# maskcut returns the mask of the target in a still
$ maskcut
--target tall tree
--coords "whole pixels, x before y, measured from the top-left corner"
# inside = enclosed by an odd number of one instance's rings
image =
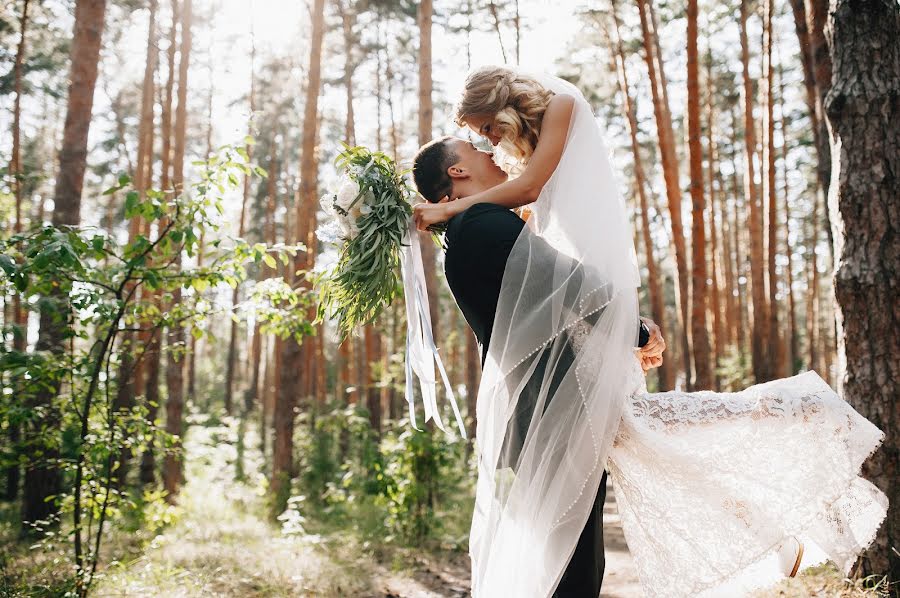
[[[160,124],[161,149],[160,154],[160,183],[159,188],[168,192],[171,186],[172,148],[172,112],[176,74],[176,58],[178,23],[179,16],[176,3],[172,0],[171,21],[168,33],[168,46],[166,51],[167,79],[164,88],[158,91],[161,109]],[[162,372],[162,351],[164,338],[161,330],[155,332],[151,339],[152,346],[148,347],[146,351],[147,364],[145,385],[146,393],[146,402],[150,410],[148,418],[156,419],[160,404],[160,379]],[[139,478],[141,483],[145,485],[154,483],[156,476],[156,447],[152,443],[142,455]],[[161,293],[157,291],[154,300],[158,306],[162,306],[163,300]],[[202,265],[202,249],[199,253],[198,265]]]
[[[14,82],[13,86],[15,97],[13,105],[12,148],[9,170],[9,174],[15,199],[15,216],[14,231],[17,235],[23,231],[23,188],[22,179],[24,175],[21,163],[21,101],[23,93],[23,71],[26,48],[26,39],[28,19],[29,0],[23,0],[22,11],[19,21],[19,41],[16,51],[13,73]],[[13,350],[24,354],[27,343],[27,313],[22,307],[20,293],[15,293],[13,297],[13,321],[17,327],[13,339]],[[20,482],[20,469],[17,463],[6,468],[4,497],[12,501],[17,495]],[[10,441],[14,448],[20,439],[21,431],[18,423],[11,423],[9,431]]]
[[[191,50],[192,0],[183,0],[180,13],[180,39],[178,79],[178,103],[174,119],[172,162],[173,169],[172,182],[175,194],[187,193],[184,187],[185,138],[187,115],[187,98],[188,78]],[[168,394],[166,406],[166,431],[180,439],[184,436],[183,412],[184,408],[184,361],[185,330],[181,324],[176,323],[170,326],[167,337],[168,347],[166,370],[166,382]],[[183,455],[168,453],[164,459],[163,472],[164,489],[168,492],[167,499],[173,501],[183,481]],[[177,269],[181,264],[181,247],[175,249],[173,264]],[[180,287],[172,291],[172,304],[178,304],[181,300]]]
[[[779,98],[781,106],[782,156],[783,165],[782,169],[783,181],[784,233],[787,262],[785,268],[785,286],[788,299],[788,338],[786,342],[785,353],[788,366],[785,371],[784,375],[796,375],[799,371],[799,333],[797,325],[796,306],[796,298],[793,288],[793,262],[794,258],[790,240],[790,209],[788,171],[788,142],[787,119],[785,115],[783,67],[779,67],[778,71],[779,79]]]
[[[148,5],[148,31],[145,67],[142,86],[139,122],[137,155],[134,173],[134,186],[143,197],[152,177],[153,131],[153,110],[155,86],[154,77],[158,52],[156,26],[157,0],[151,0]],[[143,393],[145,358],[149,356],[146,350],[150,344],[150,333],[144,334],[127,333],[123,335],[123,343],[132,347],[122,352],[119,374],[119,381],[114,408],[125,413],[135,407],[137,395]],[[121,451],[119,468],[116,473],[116,479],[121,485],[126,479],[130,468],[131,450],[127,445]],[[139,235],[146,234],[142,217],[134,216],[129,223],[129,243],[135,242]],[[145,289],[135,289],[131,288],[131,292],[144,293]],[[135,343],[139,339],[144,342]]]
[[[691,298],[692,302],[691,327],[695,372],[694,388],[711,389],[713,384],[709,335],[707,328],[706,281],[707,276],[706,259],[705,204],[700,104],[698,52],[698,0],[688,0],[687,11],[687,76],[689,145],[690,157],[690,190],[692,201],[692,271]]]
[[[705,60],[707,69],[706,102],[706,111],[708,150],[708,166],[707,170],[709,194],[708,212],[709,224],[709,258],[711,285],[709,297],[709,311],[712,315],[713,347],[713,376],[715,383],[715,389],[719,390],[720,382],[718,372],[726,342],[726,338],[721,296],[723,269],[719,267],[720,249],[717,225],[717,215],[718,207],[716,184],[720,181],[718,165],[718,148],[716,139],[715,114],[714,108],[716,88],[713,76],[713,61],[711,48],[707,47]]]
[[[689,334],[690,320],[688,310],[689,295],[688,268],[681,208],[681,191],[678,159],[676,154],[675,139],[667,93],[667,85],[662,57],[658,49],[658,32],[652,12],[652,0],[638,0],[645,61],[647,66],[657,128],[658,141],[663,172],[675,253],[677,276],[676,295],[682,327],[681,344],[683,363],[687,384],[690,385],[692,378],[691,352]]]
[[[315,0],[313,5],[312,24],[302,138],[300,173],[300,194],[295,225],[295,239],[308,245],[306,252],[298,252],[294,264],[295,272],[312,266],[314,255],[315,207],[317,203],[317,160],[316,151],[318,127],[318,100],[321,87],[321,60],[324,25],[324,0]],[[282,359],[278,392],[273,416],[274,422],[272,485],[274,512],[280,513],[285,506],[294,468],[293,461],[294,398],[299,394],[298,372],[309,375],[311,371],[303,369],[304,357],[297,342],[287,341],[282,344]]]
[[[418,71],[418,140],[420,147],[432,139],[433,113],[432,48],[433,0],[420,0],[417,15],[419,36]],[[439,334],[441,330],[439,323],[439,296],[436,269],[436,252],[431,233],[421,231],[420,238],[429,304],[429,308],[435,342],[439,342]]]
[[[763,86],[762,95],[764,104],[762,129],[764,142],[762,148],[764,158],[762,164],[765,174],[762,180],[765,191],[768,216],[767,251],[768,313],[767,330],[769,363],[769,377],[775,377],[780,373],[784,364],[783,346],[780,337],[778,295],[778,280],[776,264],[776,257],[778,249],[778,211],[776,177],[775,127],[774,108],[775,103],[773,53],[774,38],[773,33],[773,0],[763,0]]]
[[[751,342],[754,375],[758,383],[770,379],[767,355],[768,320],[765,290],[765,279],[763,249],[763,219],[755,177],[756,132],[753,114],[754,100],[753,83],[749,70],[750,51],[747,30],[747,23],[751,8],[750,0],[741,0],[739,21],[743,86],[744,114],[745,166],[744,186],[745,200],[749,208],[751,295],[753,315]]]
[[[857,565],[861,575],[889,575],[892,581],[900,582],[900,488],[900,400],[900,362],[895,358],[900,352],[900,311],[896,308],[900,279],[900,179],[900,95],[900,6],[896,0],[875,0],[870,2],[834,1],[826,29],[833,63],[833,81],[824,105],[829,126],[836,188],[830,189],[829,202],[836,230],[843,234],[835,235],[835,253],[839,266],[835,276],[838,326],[843,329],[839,344],[844,396],[861,414],[887,433],[883,445],[863,466],[863,474],[883,490],[890,501],[887,518],[874,543]]]
[[[631,92],[627,74],[624,51],[621,36],[621,27],[616,0],[611,0],[611,14],[613,22],[612,35],[605,36],[611,41],[620,91],[623,97],[624,109],[629,131],[634,164],[635,184],[639,200],[642,234],[648,272],[647,280],[652,316],[661,329],[666,330],[664,300],[660,284],[660,273],[656,262],[654,246],[650,229],[649,206],[647,198],[646,179],[638,136],[638,125],[634,103]],[[671,363],[665,360],[658,370],[659,388],[664,391],[674,389],[675,373]]]
[[[59,164],[54,193],[54,209],[52,220],[54,226],[78,225],[80,218],[81,199],[87,156],[87,140],[91,121],[95,87],[97,77],[106,5],[105,0],[77,0],[75,7],[74,29],[70,49],[70,68],[66,116],[59,156]],[[24,478],[22,518],[24,522],[33,522],[46,519],[58,510],[53,498],[61,490],[61,472],[57,463],[59,451],[55,441],[46,443],[41,435],[58,430],[59,414],[53,402],[59,391],[59,380],[51,380],[33,399],[30,409],[43,413],[40,421],[32,421],[23,434],[27,444],[30,439],[37,446],[47,445],[40,460],[35,460],[27,465]],[[58,355],[64,351],[66,321],[72,316],[61,293],[51,298],[58,307],[50,307],[46,301],[40,315],[40,331],[36,347],[37,351],[49,351]]]

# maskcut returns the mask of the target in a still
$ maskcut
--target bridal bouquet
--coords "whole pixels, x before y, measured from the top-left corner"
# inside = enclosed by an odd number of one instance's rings
[[[345,146],[334,162],[342,172],[341,182],[337,191],[322,198],[323,207],[335,217],[317,230],[318,239],[339,246],[339,256],[336,266],[320,275],[316,285],[319,289],[318,319],[337,316],[340,333],[344,336],[358,325],[370,323],[397,295],[400,287],[399,272],[401,248],[412,216],[411,201],[415,195],[390,156],[361,147]]]

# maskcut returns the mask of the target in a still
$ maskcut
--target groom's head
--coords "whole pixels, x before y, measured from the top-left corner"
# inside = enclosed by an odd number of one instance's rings
[[[495,164],[492,153],[478,150],[471,142],[455,137],[448,136],[433,140],[420,148],[414,160],[413,169],[413,177],[419,193],[428,201],[434,203],[447,196],[452,200],[471,195],[495,186],[507,180],[507,174]]]

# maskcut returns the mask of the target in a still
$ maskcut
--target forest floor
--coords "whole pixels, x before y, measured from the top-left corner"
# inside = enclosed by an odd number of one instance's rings
[[[298,528],[291,534],[266,518],[265,485],[258,451],[246,449],[243,460],[245,481],[235,481],[237,456],[234,427],[193,425],[186,437],[186,481],[177,507],[150,516],[169,517],[172,522],[151,535],[140,538],[115,535],[103,550],[107,554],[129,554],[133,556],[106,564],[93,596],[181,598],[220,597],[462,598],[469,595],[469,557],[463,551],[404,549],[388,543],[365,541],[354,531],[333,530],[323,534],[307,533]],[[642,594],[616,511],[614,492],[610,491],[605,509],[606,570],[601,598],[642,598]],[[876,593],[867,593],[848,587],[833,568],[820,568],[760,594],[757,598],[790,598],[875,597]],[[302,528],[321,528],[314,522],[300,522]],[[248,438],[249,446],[255,447],[256,439]]]
[[[469,595],[469,557],[460,551],[421,551],[362,541],[354,532],[331,532],[326,535],[286,533],[265,519],[264,486],[257,479],[261,457],[249,449],[245,452],[245,469],[248,473],[247,483],[235,482],[234,467],[236,451],[228,441],[229,429],[193,426],[187,440],[187,483],[181,495],[177,522],[155,538],[140,557],[109,567],[97,595],[106,596],[198,597],[202,596],[279,597],[307,596],[377,598],[461,598]],[[610,490],[605,508],[604,533],[607,564],[601,598],[642,598],[642,594],[616,511],[614,492]],[[820,568],[760,594],[757,598],[874,596],[846,586],[833,568]]]

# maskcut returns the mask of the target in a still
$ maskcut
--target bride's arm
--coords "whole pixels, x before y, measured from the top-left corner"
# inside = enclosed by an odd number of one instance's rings
[[[537,199],[546,183],[557,167],[563,151],[574,106],[574,98],[568,95],[558,94],[551,99],[543,118],[540,135],[534,152],[520,176],[484,191],[443,204],[447,220],[477,203],[493,203],[512,209],[531,203]],[[419,227],[423,229],[434,222],[426,222]],[[428,208],[429,204],[422,204],[422,208]]]

